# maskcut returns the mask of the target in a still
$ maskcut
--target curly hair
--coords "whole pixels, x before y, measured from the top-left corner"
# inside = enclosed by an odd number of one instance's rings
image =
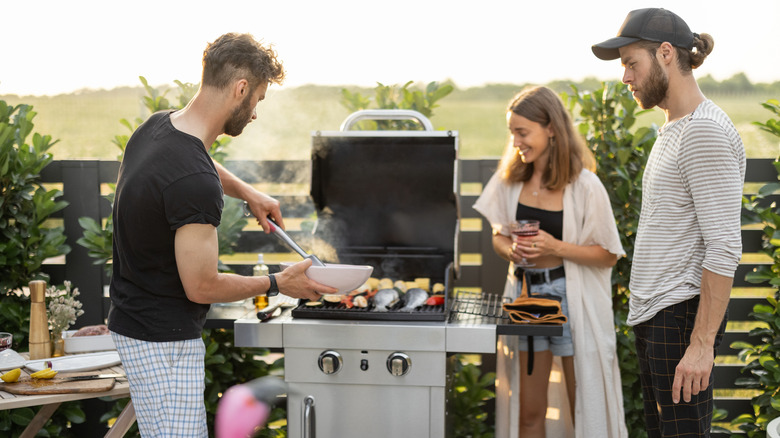
[[[702,65],[707,56],[711,53],[714,48],[714,40],[712,36],[706,33],[698,34],[694,33],[693,48],[691,50],[684,48],[675,46],[677,54],[678,67],[683,73],[688,73]],[[637,43],[643,48],[647,50],[654,56],[656,51],[662,43],[645,40],[643,40]]]
[[[277,58],[276,52],[270,47],[265,47],[250,34],[227,33],[208,44],[203,53],[203,69],[201,81],[203,85],[215,87],[221,89],[227,86],[232,82],[242,78],[247,79],[252,90],[262,83],[271,83],[282,84],[285,74],[282,64]]]
[[[554,135],[549,147],[550,151],[549,165],[542,174],[542,182],[546,188],[558,191],[577,178],[583,168],[595,171],[595,160],[591,152],[585,145],[584,141],[577,133],[570,116],[559,96],[548,87],[538,86],[525,88],[510,101],[507,110],[545,127],[551,127]],[[504,180],[512,182],[528,181],[533,173],[534,163],[524,163],[510,141],[499,164],[500,173]]]

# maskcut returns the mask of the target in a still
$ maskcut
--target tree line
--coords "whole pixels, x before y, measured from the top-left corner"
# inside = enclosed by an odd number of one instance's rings
[[[771,83],[752,83],[745,73],[738,73],[727,79],[718,81],[709,74],[701,77],[697,77],[697,81],[704,95],[748,95],[752,94],[761,95],[780,96],[780,81],[775,81]],[[517,84],[489,84],[484,86],[465,89],[456,89],[458,96],[453,98],[485,97],[487,95],[493,95],[501,99],[511,95],[519,89]],[[580,91],[600,89],[603,85],[602,80],[594,77],[587,77],[580,81],[564,80],[554,80],[544,85],[558,92],[571,92],[573,84]]]

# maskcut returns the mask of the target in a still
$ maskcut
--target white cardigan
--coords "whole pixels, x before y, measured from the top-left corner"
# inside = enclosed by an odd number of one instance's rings
[[[611,268],[600,268],[579,265],[564,259],[569,317],[575,353],[574,362],[576,380],[575,437],[621,438],[627,436],[624,414],[620,373],[616,349],[616,338],[611,292]],[[607,192],[597,176],[588,170],[583,170],[577,179],[563,190],[563,241],[581,245],[599,245],[618,257],[624,254]],[[515,355],[517,338],[508,336],[501,339],[497,358],[497,417],[496,438],[517,437],[519,416],[519,365]],[[508,224],[514,221],[522,183],[507,184],[495,173],[474,206],[491,224],[493,230],[509,236]],[[514,266],[510,263],[504,295],[513,299],[517,294]],[[562,437],[570,434],[570,426],[559,430],[552,430],[548,421],[547,437]],[[563,395],[563,401],[559,400],[561,412],[569,411],[562,384],[558,386],[559,393]],[[550,394],[551,405],[559,397]]]

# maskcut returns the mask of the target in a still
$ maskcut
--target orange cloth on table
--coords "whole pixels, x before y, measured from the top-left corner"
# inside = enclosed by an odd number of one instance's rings
[[[522,277],[522,287],[520,296],[517,297],[514,302],[503,304],[503,308],[508,313],[510,318],[513,323],[524,324],[563,324],[567,321],[567,317],[562,313],[561,304],[559,300],[536,296],[534,297],[528,296],[527,281]]]

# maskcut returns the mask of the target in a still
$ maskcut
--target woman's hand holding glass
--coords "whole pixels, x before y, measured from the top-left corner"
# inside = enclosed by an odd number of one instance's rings
[[[539,221],[535,220],[519,220],[511,225],[512,243],[512,251],[510,254],[510,258],[516,265],[524,267],[532,267],[536,264],[530,263],[525,259],[529,254],[528,249],[535,249],[535,244],[531,239],[539,234]],[[521,260],[517,261],[511,256],[520,250]]]

